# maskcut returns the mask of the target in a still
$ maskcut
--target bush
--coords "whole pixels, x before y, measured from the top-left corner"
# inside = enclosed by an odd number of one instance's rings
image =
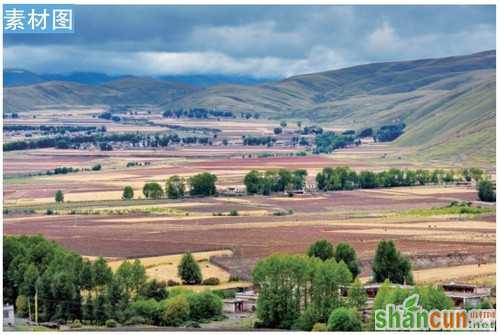
[[[197,321],[208,320],[218,316],[222,315],[223,302],[221,298],[215,294],[209,291],[205,291],[200,293],[188,294],[187,299],[189,304],[190,314],[190,318]]]
[[[168,287],[179,286],[180,284],[180,283],[174,280],[170,279],[167,281],[167,285]]]
[[[57,203],[61,203],[64,202],[64,195],[62,191],[60,190],[58,190],[55,195],[55,200]]]
[[[344,307],[340,307],[332,311],[328,321],[327,329],[330,331],[362,331],[362,322],[359,316],[357,311],[354,309],[349,309]]]
[[[319,317],[316,312],[314,308],[312,306],[308,306],[303,312],[300,316],[295,322],[293,326],[294,329],[305,331],[311,331],[311,330],[315,324],[319,321]]]
[[[145,319],[143,317],[139,316],[133,316],[125,322],[125,325],[129,326],[134,325],[142,325],[146,323]]]
[[[82,322],[81,324],[80,320],[77,319],[75,320],[70,324],[70,328],[73,329],[81,328],[82,326]]]
[[[218,285],[220,284],[220,280],[218,278],[214,277],[210,277],[208,278],[203,280],[202,284],[205,285]]]
[[[228,281],[231,282],[236,282],[240,281],[240,277],[237,275],[235,275],[231,274]]]
[[[132,187],[130,186],[125,186],[123,190],[122,197],[123,200],[129,200],[133,199],[134,195],[134,192]]]
[[[101,164],[97,164],[93,166],[92,167],[92,171],[100,171],[102,168]]]
[[[312,329],[312,331],[327,331],[327,325],[324,323],[315,323]]]
[[[496,200],[496,195],[493,189],[493,185],[491,181],[487,180],[483,180],[479,182],[478,187],[478,194],[479,198],[481,201],[490,202],[495,202]]]
[[[50,208],[47,208],[45,214],[47,215],[51,215],[55,214],[54,210]]]
[[[229,216],[239,216],[239,215],[238,211],[233,209],[234,210],[232,210],[229,212]]]
[[[108,319],[107,321],[106,319],[105,326],[108,328],[116,328],[118,325],[117,321],[116,321],[113,319]]]
[[[161,322],[162,306],[160,303],[153,299],[145,300],[141,299],[133,302],[129,305],[126,311],[126,316],[138,316],[143,318],[145,324],[158,324]]]
[[[163,316],[164,321],[166,326],[172,326],[177,327],[181,325],[185,322],[189,320],[190,316],[190,306],[187,299],[185,295],[179,295],[172,298],[167,299],[165,309]]]
[[[25,295],[19,295],[16,299],[15,303],[16,311],[16,315],[21,316],[19,317],[24,317],[28,315],[28,301]]]
[[[191,320],[192,321],[187,321],[184,325],[184,327],[189,328],[201,328],[199,322]]]

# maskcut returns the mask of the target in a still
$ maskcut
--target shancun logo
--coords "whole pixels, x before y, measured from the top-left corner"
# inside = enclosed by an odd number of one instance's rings
[[[492,309],[490,310],[473,310],[469,311],[463,310],[430,310],[423,309],[419,304],[419,294],[413,294],[404,300],[402,305],[387,304],[385,309],[379,309],[375,311],[375,329],[387,331],[390,330],[495,330],[496,311]]]

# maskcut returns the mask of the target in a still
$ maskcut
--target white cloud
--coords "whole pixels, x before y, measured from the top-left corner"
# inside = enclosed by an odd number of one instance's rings
[[[120,52],[82,49],[71,47],[35,47],[18,46],[5,48],[5,67],[25,68],[37,72],[44,72],[49,68],[54,73],[60,73],[78,71],[95,71],[116,74],[148,75],[153,76],[172,74],[235,74],[259,77],[283,77],[310,72],[323,71],[341,67],[347,65],[338,54],[332,50],[324,47],[313,47],[307,57],[302,59],[291,59],[275,57],[259,57],[235,58],[219,52]]]
[[[368,37],[368,45],[369,49],[375,52],[383,52],[383,53],[396,51],[400,49],[402,44],[393,27],[386,21],[384,21],[381,26],[377,27]]]

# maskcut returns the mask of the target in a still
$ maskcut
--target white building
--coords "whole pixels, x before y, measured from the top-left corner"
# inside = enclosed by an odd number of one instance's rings
[[[4,327],[7,326],[14,326],[15,324],[15,319],[14,306],[12,305],[4,305],[3,308],[3,323]]]

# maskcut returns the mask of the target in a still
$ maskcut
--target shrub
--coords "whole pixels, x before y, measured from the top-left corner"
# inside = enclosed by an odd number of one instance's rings
[[[62,191],[60,190],[58,190],[55,195],[55,200],[57,203],[61,203],[64,202],[64,195]]]
[[[82,326],[82,322],[81,324],[80,320],[77,319],[75,320],[70,324],[70,328],[73,329],[81,328]]]
[[[201,328],[199,322],[191,320],[184,323],[184,327],[189,328]]]
[[[295,322],[293,328],[298,330],[307,331],[311,331],[311,330],[315,324],[319,321],[319,317],[315,310],[313,306],[308,306],[303,312],[300,316]]]
[[[190,318],[197,321],[208,320],[218,316],[222,315],[223,302],[221,298],[215,294],[209,291],[205,291],[200,293],[190,294],[187,297],[189,305],[190,313]]]
[[[92,167],[92,171],[100,171],[102,168],[101,164],[97,164],[93,166]]]
[[[177,327],[181,325],[185,322],[189,320],[190,314],[190,306],[187,299],[185,295],[179,295],[172,298],[167,299],[165,309],[163,316],[164,321],[167,326],[172,326]]]
[[[228,281],[231,282],[236,282],[240,281],[240,277],[237,275],[231,274]]]
[[[344,307],[340,307],[332,311],[328,321],[327,329],[330,331],[362,331],[362,322],[356,310],[354,309],[349,309]]]
[[[154,279],[147,281],[140,289],[140,295],[146,298],[152,298],[156,300],[156,301],[160,301],[166,299],[168,295],[167,287],[167,283],[165,281],[161,281]]]
[[[142,325],[146,323],[145,319],[143,317],[139,316],[133,316],[125,322],[125,325],[129,326],[132,325]]]
[[[167,282],[167,286],[170,287],[175,286],[179,286],[180,284],[180,283],[174,280],[170,279]]]
[[[218,285],[220,284],[220,280],[218,278],[214,277],[210,277],[208,278],[203,280],[202,284],[205,285]]]
[[[239,215],[238,211],[233,209],[234,210],[232,210],[229,212],[229,216],[239,216]]]
[[[108,328],[116,328],[118,325],[117,321],[116,321],[113,319],[108,319],[107,321],[106,319],[105,326]]]
[[[496,200],[496,195],[493,189],[493,185],[491,181],[487,180],[483,180],[479,182],[478,187],[478,195],[480,200],[482,201],[491,202],[495,202]]]
[[[126,311],[126,315],[134,316],[138,316],[144,319],[143,323],[150,324],[159,324],[161,320],[162,309],[162,305],[154,299],[150,299],[146,300],[141,299],[133,302],[129,305]]]
[[[129,200],[133,199],[134,195],[134,192],[132,187],[130,186],[125,186],[123,190],[122,197],[123,200]]]
[[[312,329],[312,331],[327,331],[327,325],[324,323],[315,323]]]
[[[19,316],[24,317],[28,315],[28,301],[25,295],[19,295],[16,299],[15,304],[16,310],[16,314]]]
[[[54,210],[50,208],[47,208],[45,214],[47,215],[51,215],[55,214]]]

